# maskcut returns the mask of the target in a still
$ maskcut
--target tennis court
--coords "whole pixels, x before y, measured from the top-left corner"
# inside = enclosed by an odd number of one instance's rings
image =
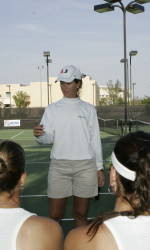
[[[24,189],[21,194],[21,206],[28,210],[36,213],[42,216],[47,216],[48,212],[47,207],[48,207],[47,200],[47,178],[49,163],[49,145],[40,145],[36,142],[31,129],[0,129],[0,140],[10,139],[15,141],[20,144],[24,148],[26,156],[26,170],[28,175],[26,184]],[[114,204],[114,198],[113,194],[108,192],[108,168],[110,164],[110,156],[116,141],[119,137],[119,135],[113,135],[103,131],[101,133],[103,153],[106,181],[105,185],[100,191],[100,195],[98,200],[94,199],[91,200],[91,204],[88,216],[88,218],[92,218],[101,213],[112,209]],[[64,218],[62,221],[62,225],[65,233],[73,227],[72,210],[72,200],[73,199],[69,198]]]

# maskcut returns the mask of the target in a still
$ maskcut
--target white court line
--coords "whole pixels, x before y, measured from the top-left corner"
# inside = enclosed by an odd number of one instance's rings
[[[33,144],[25,146],[26,147],[36,147],[40,148],[43,147],[47,147],[51,148],[52,144],[40,144],[36,143],[36,145],[33,145]],[[33,141],[36,142],[36,140]],[[33,140],[32,137],[31,139]]]
[[[34,138],[30,137],[21,137],[18,139],[23,140],[34,140]],[[33,146],[33,145],[32,144],[32,146]]]
[[[43,197],[47,197],[47,195],[20,195],[20,197],[25,198],[36,197],[34,198]],[[115,193],[109,192],[100,192],[99,195],[103,194],[104,195],[112,195]]]
[[[26,198],[31,197],[47,197],[47,195],[20,195],[20,197]]]
[[[24,133],[24,130],[15,135],[11,137],[10,138],[10,139],[14,139],[15,138],[21,134]]]
[[[65,218],[61,219],[61,221],[74,221],[76,219],[72,218]],[[91,220],[95,219],[95,217],[88,217],[87,220]]]
[[[44,162],[37,161],[39,162],[37,162],[33,161],[29,161],[25,164],[47,164],[51,161],[45,162],[47,161]],[[104,160],[104,162],[111,162],[111,160]]]
[[[49,164],[50,161],[46,162],[27,162],[28,165],[33,164]]]

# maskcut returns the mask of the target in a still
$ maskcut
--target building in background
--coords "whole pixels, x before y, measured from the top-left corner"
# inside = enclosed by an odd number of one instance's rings
[[[47,86],[47,82],[32,82],[28,85],[24,84],[11,83],[13,84],[0,84],[0,102],[2,107],[15,107],[15,102],[13,98],[13,97],[18,91],[22,91],[27,93],[27,94],[30,98],[30,103],[29,107],[46,107],[48,104]],[[81,99],[90,103],[94,105],[95,106],[99,105],[99,88],[96,83],[97,82],[90,77],[91,76],[86,76],[83,80],[83,85],[81,90],[80,91],[80,95]],[[49,80],[49,103],[52,103],[58,101],[61,97],[62,99],[62,93],[60,87],[60,83],[56,81],[57,77],[50,77]]]

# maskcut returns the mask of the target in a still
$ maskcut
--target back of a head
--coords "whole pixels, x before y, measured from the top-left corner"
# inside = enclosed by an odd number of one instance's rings
[[[24,172],[25,164],[25,160],[24,151],[22,147],[18,144],[12,141],[6,140],[7,141],[2,141],[0,144],[0,193],[3,192],[11,192],[16,186],[21,176]]]
[[[90,227],[89,226],[88,235],[92,238],[94,237],[100,226],[105,220],[119,216],[119,215],[124,216],[129,216],[136,217],[139,215],[150,213],[150,133],[146,133],[142,131],[137,131],[139,132],[130,133],[125,136],[121,137],[116,143],[114,148],[114,152],[112,154],[112,162],[117,174],[117,186],[116,195],[126,200],[131,206],[132,210],[126,211],[113,211],[98,217],[94,220]]]
[[[135,180],[132,180],[125,178],[119,174],[118,173],[119,178],[119,182],[120,182],[126,197],[131,197],[129,200],[132,207],[134,207],[135,215],[142,214],[142,213],[150,211],[150,134],[142,131],[138,131],[138,132],[131,133],[119,139],[115,146],[114,151],[116,157],[119,162],[128,169],[135,173]],[[135,206],[135,200],[139,200]]]

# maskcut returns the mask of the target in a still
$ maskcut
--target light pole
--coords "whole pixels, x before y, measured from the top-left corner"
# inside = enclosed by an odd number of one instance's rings
[[[9,95],[8,93],[9,98],[9,104],[11,108],[11,85],[9,84],[7,85],[9,92],[8,91]]]
[[[129,94],[130,90],[129,89],[129,71],[128,62],[128,58],[126,62],[127,64],[127,103],[128,105],[130,100],[129,97],[130,99]],[[125,63],[125,61],[123,57],[120,61],[121,63]]]
[[[132,86],[133,90],[132,88],[133,94],[132,92],[133,100],[132,98],[133,104],[134,107],[135,94],[134,96],[135,92],[135,87],[136,83],[132,83]]]
[[[127,124],[128,120],[127,109],[127,90],[128,92],[127,83],[127,56],[126,31],[126,13],[127,11],[131,13],[136,14],[144,12],[144,8],[141,4],[147,3],[150,2],[150,0],[135,0],[130,2],[125,6],[122,2],[122,0],[103,0],[108,3],[93,6],[95,7],[94,8],[94,11],[101,13],[110,11],[114,11],[115,8],[119,8],[122,10],[123,16],[123,39],[124,57],[124,97],[124,116],[125,134],[127,131]],[[119,4],[116,4],[117,3]]]
[[[51,61],[53,60],[49,59],[50,55],[50,52],[48,51],[44,51],[43,54],[44,57],[46,57],[47,73],[47,91],[48,105],[49,103],[49,63],[53,62]],[[51,87],[50,90],[50,100],[52,100],[51,97]]]
[[[44,68],[44,66],[42,65],[40,66],[38,66],[39,73],[40,81],[40,96],[41,108],[42,106],[42,83],[41,70],[45,69]]]
[[[133,99],[132,94],[132,56],[136,56],[138,52],[139,51],[133,50],[129,52],[130,60],[130,93],[129,91],[130,97],[130,103],[132,103],[132,97]]]

